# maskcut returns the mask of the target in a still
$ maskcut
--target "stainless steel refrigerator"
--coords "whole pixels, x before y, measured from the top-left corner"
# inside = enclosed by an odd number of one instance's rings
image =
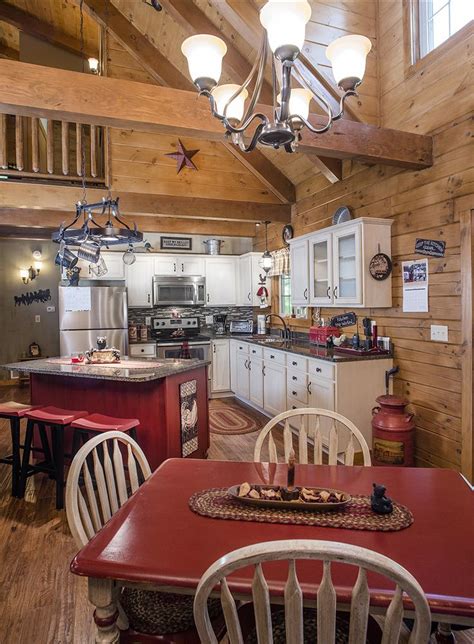
[[[89,293],[81,292],[80,302],[88,302],[81,305],[87,310],[70,310],[78,308],[71,304],[71,292],[66,294],[66,290],[74,287],[59,286],[59,294],[60,356],[67,356],[77,352],[82,352],[91,348],[97,348],[97,336],[106,336],[108,346],[118,348],[124,356],[128,354],[128,326],[127,303],[127,291],[125,286],[101,286],[83,286],[77,287],[90,289]]]

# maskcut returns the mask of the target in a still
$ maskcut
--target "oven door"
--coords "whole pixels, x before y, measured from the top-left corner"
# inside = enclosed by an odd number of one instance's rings
[[[180,358],[182,342],[178,343],[166,344],[157,343],[157,358],[174,359],[178,359]],[[210,352],[210,343],[205,343],[197,344],[189,343],[189,354],[191,359],[209,360]]]

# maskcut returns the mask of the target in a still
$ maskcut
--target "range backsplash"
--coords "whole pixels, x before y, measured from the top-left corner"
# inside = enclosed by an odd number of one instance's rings
[[[149,316],[156,317],[170,317],[177,312],[180,316],[185,317],[199,316],[200,320],[201,329],[206,328],[206,316],[222,314],[227,315],[227,325],[232,320],[253,320],[261,309],[256,308],[255,317],[253,307],[239,307],[235,306],[225,307],[165,307],[164,306],[151,308],[132,308],[128,310],[128,317],[129,323],[145,324],[145,318]]]

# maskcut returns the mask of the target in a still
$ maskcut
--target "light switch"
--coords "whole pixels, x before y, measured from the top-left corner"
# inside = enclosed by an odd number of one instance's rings
[[[448,326],[444,325],[431,325],[431,341],[446,342],[448,341]]]
[[[206,325],[212,325],[214,320],[213,315],[206,315],[205,318]]]
[[[35,323],[40,323],[41,321],[41,316],[39,315],[35,315]]]

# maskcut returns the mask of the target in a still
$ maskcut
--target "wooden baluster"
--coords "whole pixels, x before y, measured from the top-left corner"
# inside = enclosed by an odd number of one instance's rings
[[[134,493],[139,487],[139,482],[138,475],[135,458],[130,444],[127,444],[128,462],[127,462],[130,480],[132,492]]]
[[[89,540],[94,536],[95,532],[85,500],[79,487],[78,488],[77,492],[78,494],[78,505],[82,523],[84,529]]]
[[[119,506],[117,490],[115,480],[114,472],[111,459],[110,460],[109,447],[105,441],[103,444],[104,458],[103,460],[104,464],[105,475],[107,486],[107,490],[110,503],[111,507],[112,515],[118,510]]]
[[[83,139],[82,124],[76,122],[76,171],[78,176],[82,176],[82,145]]]
[[[278,458],[276,446],[272,435],[270,431],[269,436],[269,461],[272,463],[278,463]]]
[[[48,118],[47,127],[47,147],[46,151],[47,155],[47,171],[50,175],[54,173],[54,121]]]
[[[86,490],[89,507],[93,525],[96,533],[102,526],[102,524],[99,511],[94,488],[87,463],[85,461],[82,469],[84,482]]]
[[[336,609],[336,594],[331,577],[331,563],[328,561],[323,561],[323,576],[317,594],[317,641],[326,644],[335,644]]]
[[[93,452],[93,458],[94,474],[102,511],[102,515],[104,523],[110,519],[112,515],[107,492],[103,468],[97,453],[97,448]],[[104,446],[104,454],[105,452],[106,446]]]
[[[98,172],[97,171],[97,133],[95,125],[90,125],[90,157],[91,177],[97,177]]]
[[[329,465],[337,465],[338,438],[337,429],[335,420],[333,420],[332,425],[329,436],[329,450],[328,461]]]
[[[322,464],[322,440],[320,424],[320,417],[321,416],[317,415],[316,420],[316,424],[314,434],[314,454],[313,458],[314,464]]]
[[[366,569],[360,568],[357,580],[352,593],[350,617],[349,638],[349,644],[358,644],[366,641],[368,620],[369,614],[370,596],[367,581]]]
[[[229,589],[225,577],[221,582],[221,603],[227,630],[227,636],[230,644],[243,644],[243,638],[235,602]]]
[[[39,120],[36,116],[31,119],[31,142],[32,164],[32,169],[35,173],[40,171],[39,148]]]
[[[287,644],[301,644],[303,641],[303,594],[297,577],[296,570],[295,560],[290,560],[289,565],[289,573],[284,592],[285,604],[285,616],[286,638]],[[318,638],[318,641],[325,641]]]
[[[24,142],[24,130],[23,117],[17,115],[15,118],[15,139],[16,161],[16,166],[17,170],[24,170],[24,152],[23,148]]]
[[[394,596],[387,610],[383,631],[382,644],[397,644],[399,640],[403,611],[402,592],[399,586],[397,586]]]
[[[284,448],[285,462],[288,463],[290,453],[293,448],[293,440],[292,433],[290,428],[289,419],[285,420],[283,435],[284,441]]]
[[[273,644],[272,625],[270,605],[270,600],[267,582],[264,576],[261,564],[256,564],[252,587],[252,593],[257,632],[259,641],[264,641]]]
[[[7,128],[6,130],[7,122],[7,118],[6,114],[0,114],[0,168],[5,169],[8,167],[7,156]]]
[[[354,441],[352,433],[351,434],[350,439],[346,449],[345,456],[345,465],[350,465],[351,467],[354,463],[355,449]]]
[[[64,175],[69,175],[69,123],[65,121],[61,121],[61,140],[62,162],[62,171]]]
[[[113,460],[115,472],[116,482],[120,501],[120,505],[123,505],[128,498],[128,496],[125,478],[124,471],[123,461],[119,445],[117,439],[113,439]]]
[[[301,416],[300,419],[299,446],[299,462],[302,464],[308,464],[308,449],[307,442],[308,438],[307,431],[307,423],[308,417],[304,416]]]

